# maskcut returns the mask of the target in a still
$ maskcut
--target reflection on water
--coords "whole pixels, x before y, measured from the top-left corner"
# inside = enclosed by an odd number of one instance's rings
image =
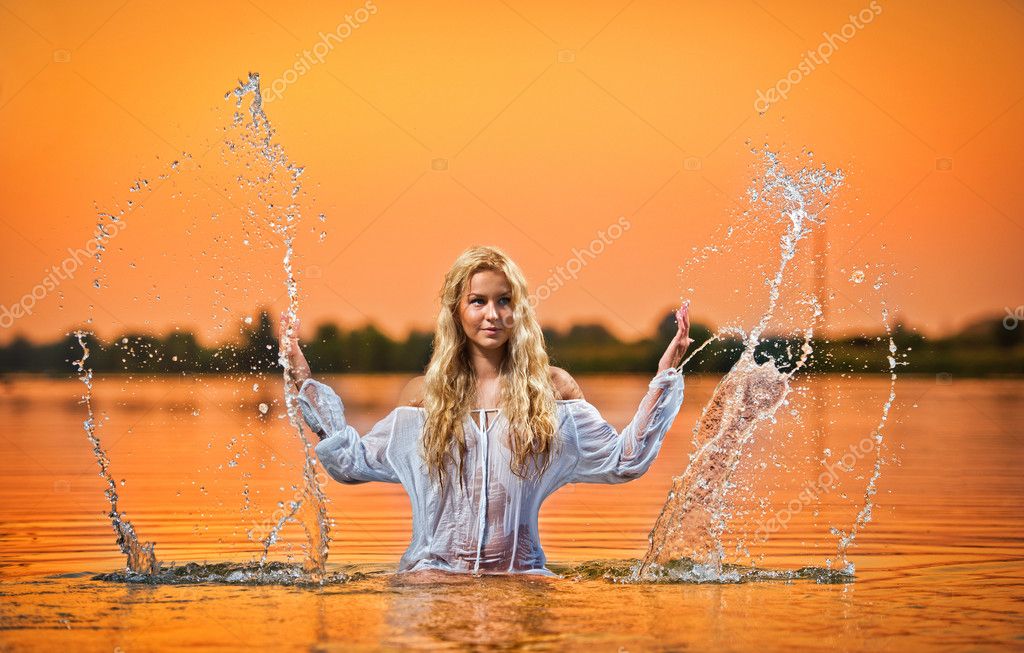
[[[138,379],[130,399],[123,403],[119,382],[97,378],[94,397],[97,414],[111,415],[103,443],[115,462],[110,472],[138,530],[160,543],[161,557],[188,584],[158,585],[96,581],[93,576],[122,570],[124,559],[111,537],[100,476],[82,431],[79,382],[20,378],[0,385],[0,570],[4,582],[0,626],[4,647],[61,646],[77,649],[263,645],[285,649],[510,646],[559,649],[570,643],[606,650],[741,648],[822,648],[1014,648],[1024,635],[1020,597],[1024,588],[1019,506],[1024,494],[1018,436],[1024,423],[1024,382],[907,379],[893,414],[892,451],[900,460],[883,474],[872,526],[858,535],[856,582],[832,585],[799,576],[800,567],[820,567],[836,552],[828,528],[853,522],[872,466],[867,456],[813,509],[799,513],[752,552],[757,568],[792,573],[793,579],[758,583],[636,585],[611,582],[646,552],[648,534],[672,481],[690,455],[690,431],[720,379],[689,376],[684,406],[653,468],[642,479],[620,486],[568,486],[549,498],[541,515],[541,538],[554,568],[566,578],[397,578],[389,574],[408,542],[411,512],[401,487],[380,484],[326,487],[335,524],[329,569],[334,581],[319,589],[283,585],[303,563],[303,532],[291,533],[265,570],[283,584],[254,586],[245,579],[263,549],[246,534],[267,521],[300,489],[302,453],[295,450],[278,386],[240,394],[233,378]],[[771,487],[772,503],[730,526],[740,531],[791,500],[821,469],[820,448],[841,452],[873,428],[878,413],[832,412],[815,417],[813,406],[798,410],[823,431],[813,446],[788,441],[759,443],[750,453],[785,451],[792,464],[757,470],[757,488]],[[361,433],[392,409],[404,376],[348,376],[328,379],[348,400],[351,422]],[[581,377],[584,394],[618,428],[630,419],[649,377]],[[845,401],[878,407],[888,394],[888,377],[861,379],[809,378],[816,395],[843,393]],[[201,577],[213,570],[237,584],[212,584]],[[749,565],[726,568],[748,574]]]

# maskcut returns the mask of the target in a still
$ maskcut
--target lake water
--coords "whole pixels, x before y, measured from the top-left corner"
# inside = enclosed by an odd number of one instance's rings
[[[850,550],[857,578],[837,585],[797,581],[693,584],[621,584],[580,573],[584,568],[614,569],[617,563],[580,566],[582,562],[635,560],[646,552],[647,537],[672,481],[686,467],[692,429],[718,378],[697,376],[686,379],[686,401],[653,468],[640,480],[617,486],[566,486],[548,500],[541,514],[541,538],[552,567],[566,578],[454,577],[401,578],[390,575],[411,534],[409,505],[401,487],[375,484],[326,486],[334,521],[329,570],[357,576],[321,587],[205,584],[153,585],[95,580],[95,574],[123,570],[96,464],[82,426],[81,384],[74,380],[16,378],[0,383],[0,649],[139,650],[186,646],[288,650],[375,650],[379,648],[589,650],[796,650],[832,647],[854,650],[1020,650],[1024,645],[1024,547],[1022,540],[1024,381],[902,378],[886,439],[886,457],[873,516]],[[263,552],[249,534],[262,532],[301,482],[300,453],[281,406],[279,379],[186,378],[98,377],[93,398],[118,489],[121,508],[163,564],[251,562]],[[758,510],[738,511],[725,550],[745,542],[756,565],[773,569],[821,566],[836,552],[829,526],[848,529],[860,505],[871,460],[862,460],[819,500],[762,543],[739,535],[799,494],[801,483],[819,473],[822,449],[840,453],[872,432],[888,389],[887,377],[803,379],[817,396],[843,399],[798,405],[799,424],[787,414],[777,426],[777,437],[755,442],[739,471],[746,487],[737,500]],[[328,379],[345,399],[350,421],[362,433],[391,410],[405,376],[347,376]],[[627,423],[645,391],[649,376],[580,376],[586,397],[619,429]],[[293,523],[269,553],[274,562],[301,562],[302,531]],[[791,418],[799,436],[786,439]]]

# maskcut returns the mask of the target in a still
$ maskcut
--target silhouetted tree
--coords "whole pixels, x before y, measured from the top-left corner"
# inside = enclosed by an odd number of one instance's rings
[[[246,368],[242,371],[264,371],[276,368],[278,364],[278,341],[269,312],[261,309],[257,325],[253,328],[243,330],[243,342],[238,362]]]

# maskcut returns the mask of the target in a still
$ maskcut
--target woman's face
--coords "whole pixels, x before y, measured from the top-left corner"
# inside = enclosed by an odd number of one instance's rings
[[[508,341],[513,319],[512,298],[511,287],[504,273],[492,270],[481,270],[472,275],[463,296],[460,300],[460,313],[461,324],[468,339],[482,349],[501,349]]]

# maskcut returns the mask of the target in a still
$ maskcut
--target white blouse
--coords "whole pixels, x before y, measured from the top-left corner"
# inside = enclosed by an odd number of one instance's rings
[[[346,485],[374,481],[401,483],[410,497],[413,515],[412,540],[399,565],[399,572],[427,569],[479,573],[527,573],[555,575],[544,567],[546,558],[539,541],[538,514],[544,498],[567,483],[622,483],[643,475],[651,465],[683,402],[683,377],[677,369],[670,368],[654,376],[632,420],[620,434],[585,399],[557,400],[558,439],[548,466],[540,476],[524,480],[510,471],[511,452],[505,441],[507,421],[501,410],[489,409],[490,424],[479,410],[479,421],[467,416],[467,451],[462,484],[458,483],[458,468],[449,469],[443,489],[429,473],[421,454],[420,439],[427,412],[422,407],[398,406],[361,437],[346,421],[342,401],[329,386],[311,379],[304,380],[299,393],[300,408],[309,427],[324,438],[314,450],[331,477]]]

